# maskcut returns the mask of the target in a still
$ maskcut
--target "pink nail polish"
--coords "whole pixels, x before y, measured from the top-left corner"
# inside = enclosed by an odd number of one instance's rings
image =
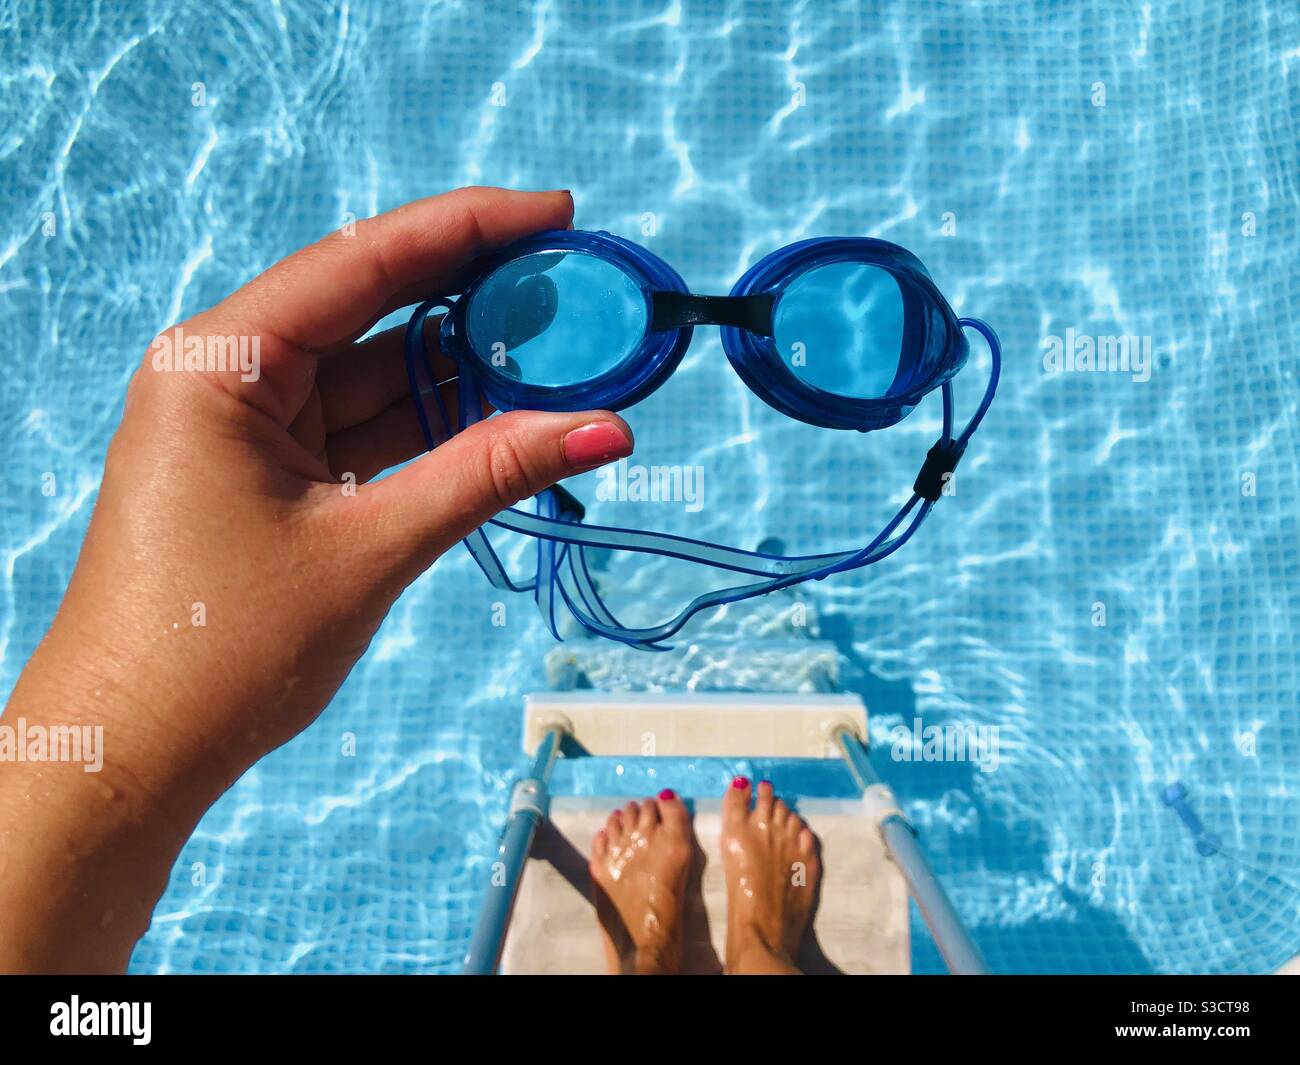
[[[658,798],[665,801],[670,801],[676,798],[675,792],[671,789],[665,788],[658,794]]]
[[[595,422],[571,431],[563,437],[562,448],[565,460],[573,469],[588,469],[630,455],[633,449],[632,441],[621,427],[611,422]]]
[[[749,779],[743,776],[738,776],[733,779],[732,786],[733,788],[742,790],[749,787]]]

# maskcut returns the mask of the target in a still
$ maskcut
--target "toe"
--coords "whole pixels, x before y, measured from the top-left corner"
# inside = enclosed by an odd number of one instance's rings
[[[760,782],[757,789],[754,810],[757,820],[762,824],[771,823],[774,801],[774,788],[770,781],[765,780]]]
[[[593,860],[599,860],[604,858],[608,854],[609,841],[607,833],[605,829],[600,829],[596,833],[593,839],[592,850],[592,856]]]
[[[685,805],[672,789],[664,789],[658,795],[658,807],[662,824],[671,831],[685,834],[689,820]]]
[[[747,777],[737,776],[722,798],[722,816],[724,828],[733,827],[743,821],[748,816],[751,793],[751,785]]]
[[[608,836],[612,839],[617,839],[622,835],[623,829],[622,814],[621,810],[616,809],[609,816],[606,823],[605,830]]]
[[[814,886],[819,882],[821,871],[817,840],[815,834],[805,826],[801,831],[796,839],[796,845],[799,851],[799,859],[804,862],[807,872],[807,879],[809,886]]]
[[[640,809],[639,804],[634,801],[629,801],[623,809],[622,813],[623,823],[628,832],[635,831],[638,825],[640,814]]]
[[[655,799],[649,797],[641,805],[637,825],[638,830],[643,834],[647,834],[657,826],[659,819],[658,807]]]
[[[786,827],[791,817],[791,812],[788,806],[782,800],[778,799],[772,804],[771,821],[775,828],[782,829]]]

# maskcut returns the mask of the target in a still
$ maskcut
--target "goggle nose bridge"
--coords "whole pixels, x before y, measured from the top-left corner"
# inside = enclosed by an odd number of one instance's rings
[[[650,292],[651,311],[650,330],[656,332],[697,325],[718,325],[744,329],[758,335],[769,337],[773,336],[773,313],[776,297],[774,293],[760,293],[743,296],[708,296],[665,290]]]

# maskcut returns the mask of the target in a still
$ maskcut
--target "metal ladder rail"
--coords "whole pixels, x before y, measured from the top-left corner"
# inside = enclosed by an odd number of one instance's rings
[[[899,868],[930,932],[950,972],[956,975],[987,975],[989,970],[981,954],[937,878],[919,841],[914,827],[898,805],[892,790],[876,775],[861,739],[849,728],[841,727],[835,730],[834,737],[855,780],[862,789],[869,815],[874,819],[890,856]]]
[[[556,726],[547,730],[538,746],[529,776],[516,782],[512,790],[508,816],[502,835],[491,881],[468,949],[463,972],[468,975],[493,975],[497,972],[527,860],[539,826],[548,813],[550,776],[565,730]]]

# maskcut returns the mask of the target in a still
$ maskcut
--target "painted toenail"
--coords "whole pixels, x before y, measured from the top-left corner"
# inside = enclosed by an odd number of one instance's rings
[[[749,787],[749,779],[743,776],[738,776],[733,779],[732,787],[736,789],[745,789]]]
[[[671,789],[665,788],[658,794],[658,798],[666,801],[670,801],[676,798],[676,793]]]
[[[758,785],[761,787],[765,785],[769,787],[772,787],[771,781],[766,779],[759,782],[761,783]]]

